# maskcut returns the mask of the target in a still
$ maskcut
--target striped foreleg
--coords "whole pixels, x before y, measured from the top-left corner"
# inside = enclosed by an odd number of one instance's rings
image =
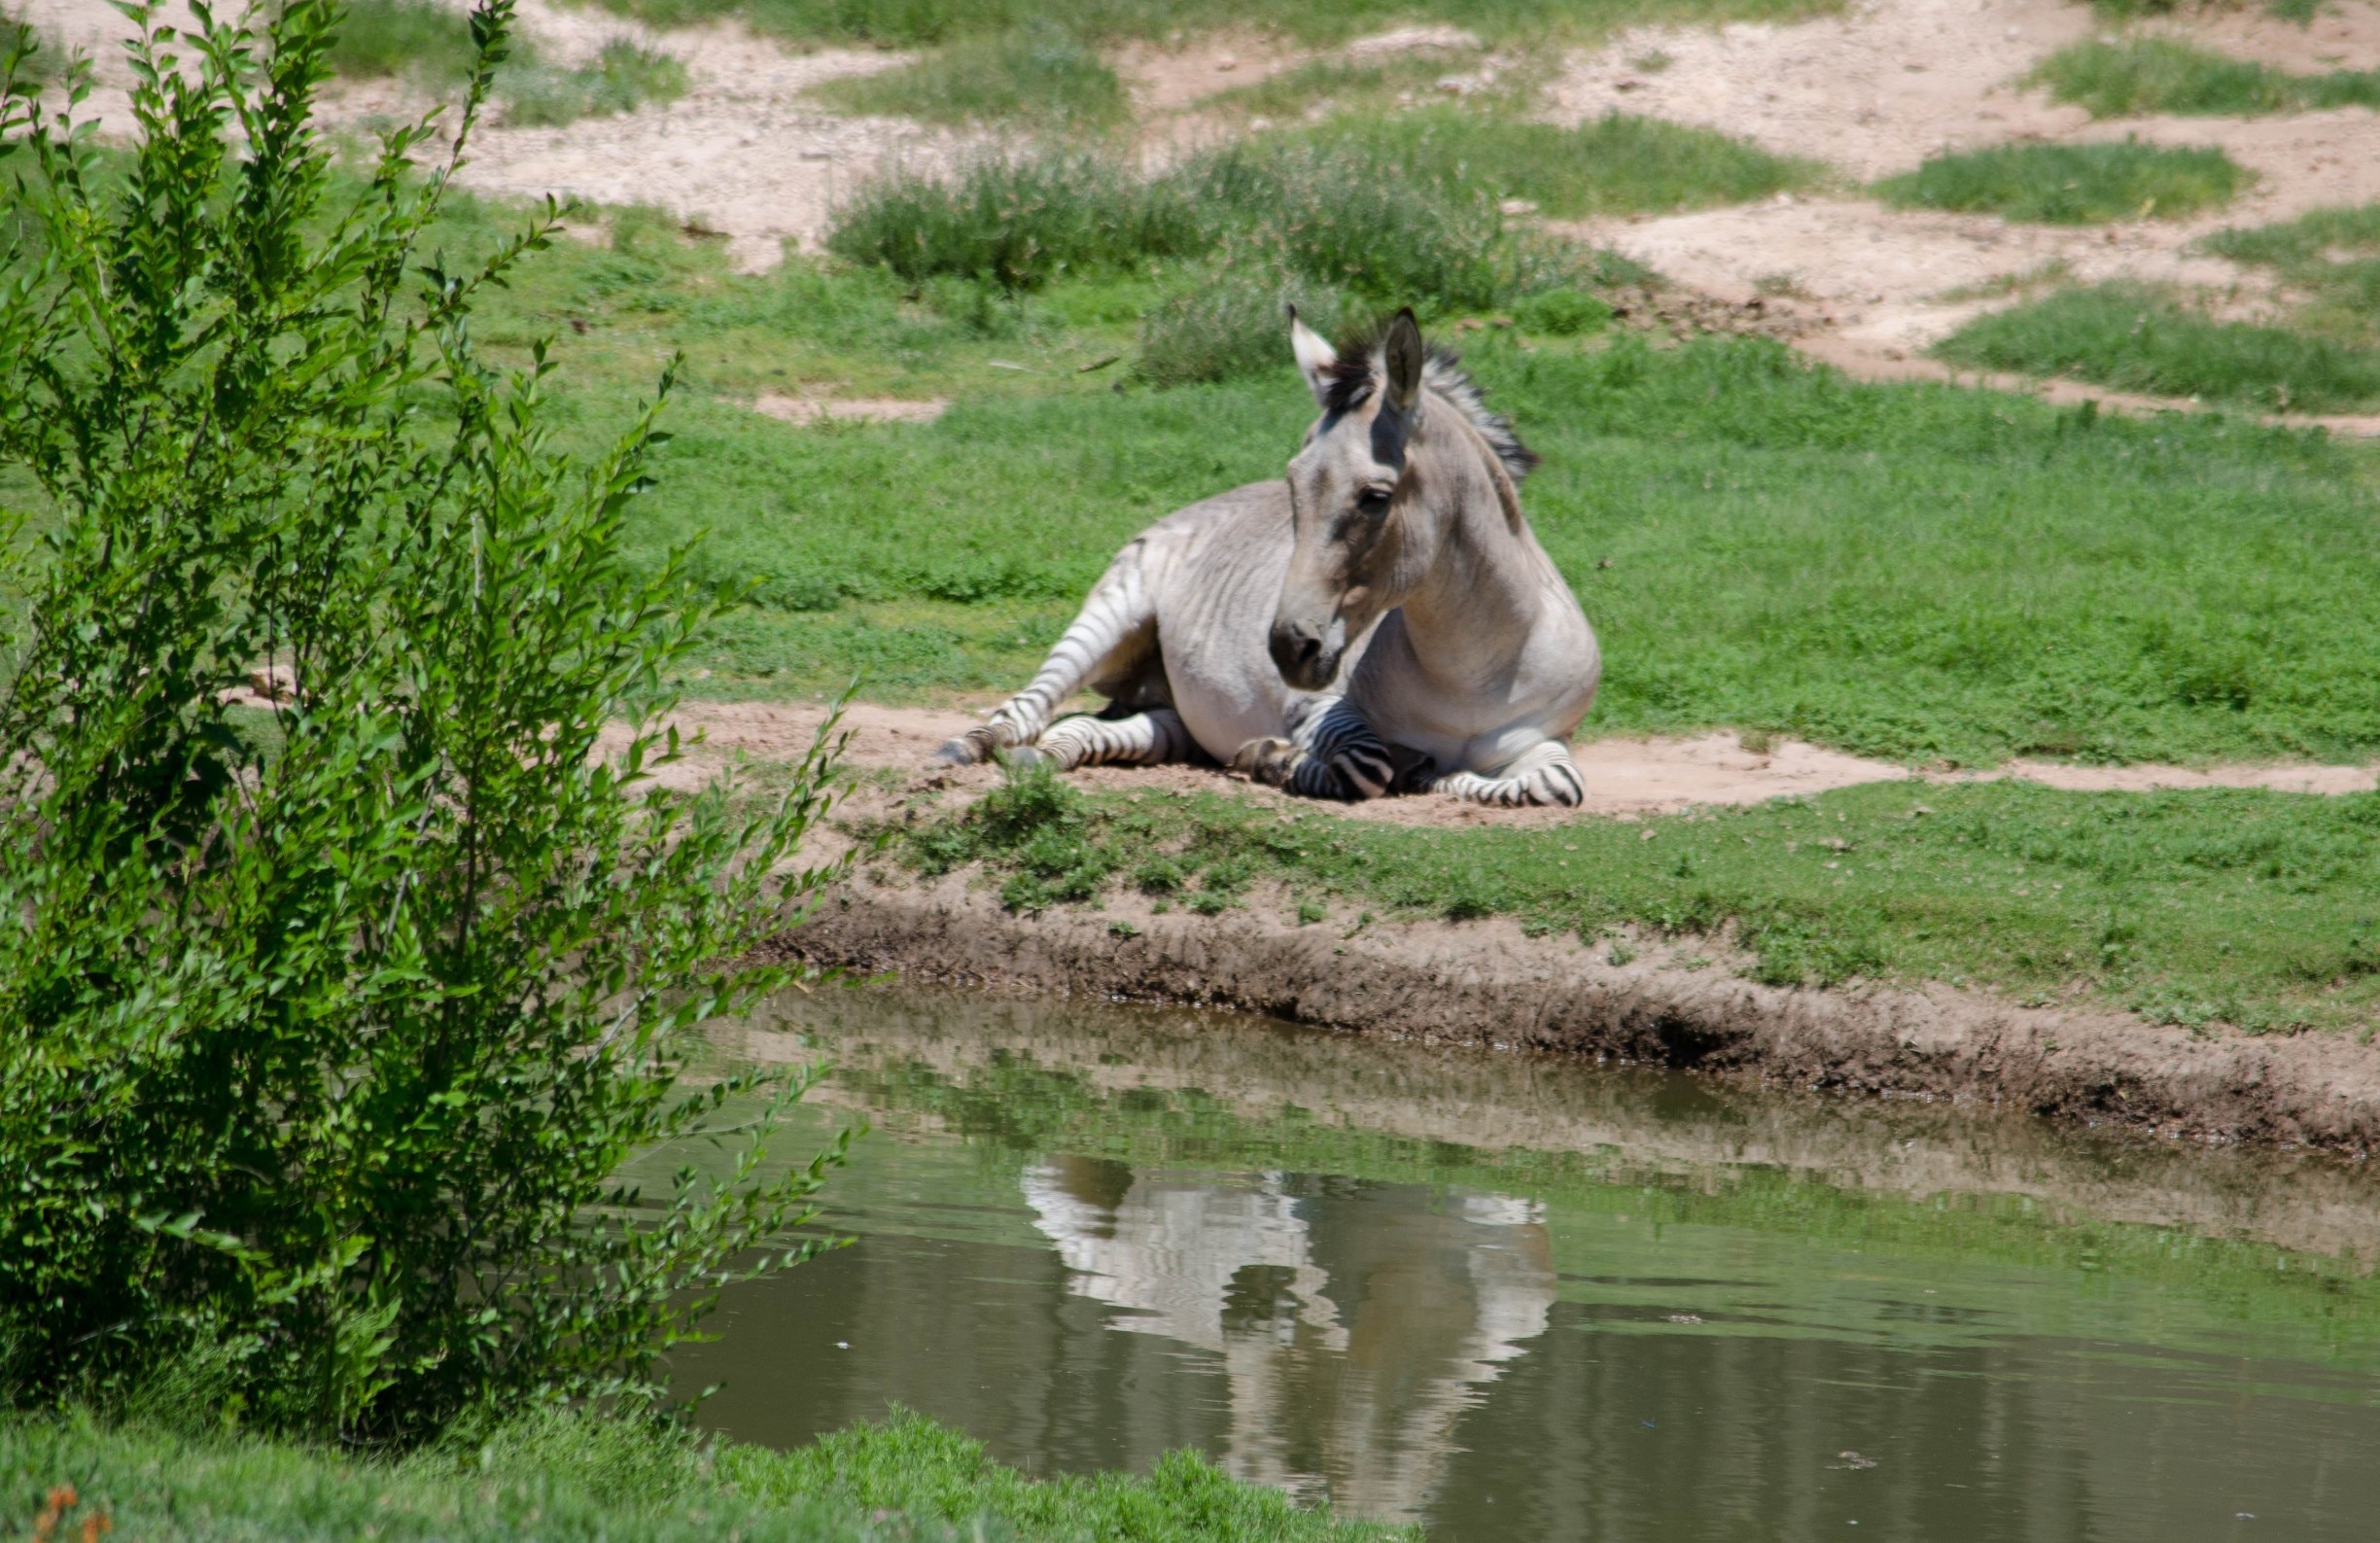
[[[1046,760],[1062,771],[1084,765],[1110,763],[1152,765],[1190,759],[1194,742],[1178,713],[1169,707],[1114,718],[1075,715],[1061,719],[1040,735],[1035,745],[1016,751],[1018,759]]]
[[[1495,778],[1465,771],[1439,776],[1428,784],[1429,790],[1470,802],[1507,807],[1535,806],[1578,807],[1584,800],[1584,782],[1564,744],[1550,739],[1529,750]]]
[[[1154,610],[1143,570],[1147,548],[1138,539],[1125,547],[1092,590],[1078,615],[1061,637],[1029,685],[991,713],[984,723],[942,745],[936,758],[962,766],[990,759],[996,751],[1033,744],[1048,725],[1052,709],[1072,694],[1138,633],[1154,630]]]
[[[1230,769],[1258,782],[1283,789],[1299,796],[1353,801],[1378,797],[1388,791],[1396,779],[1391,751],[1355,709],[1340,698],[1331,700],[1293,727],[1291,737],[1248,741],[1233,757]]]

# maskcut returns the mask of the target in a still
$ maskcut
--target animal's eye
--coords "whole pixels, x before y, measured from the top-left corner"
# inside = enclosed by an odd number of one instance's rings
[[[1362,490],[1357,497],[1357,508],[1366,513],[1376,515],[1386,511],[1390,502],[1390,489],[1371,487]]]

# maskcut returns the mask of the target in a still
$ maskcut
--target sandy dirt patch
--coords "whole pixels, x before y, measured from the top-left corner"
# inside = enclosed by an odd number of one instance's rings
[[[1698,807],[1742,806],[1876,782],[2024,779],[2070,790],[2135,790],[2234,787],[2338,795],[2375,788],[2375,768],[2274,764],[2190,768],[2152,765],[2095,767],[2019,760],[1984,773],[1926,774],[1779,736],[1756,751],[1733,731],[1691,736],[1609,737],[1579,742],[1573,749],[1590,791],[1583,809],[1492,809],[1426,795],[1329,807],[1336,815],[1380,823],[1441,827],[1560,824],[1583,816],[1630,819]],[[937,748],[980,720],[965,711],[857,703],[844,716],[847,765],[863,774],[894,774],[888,781],[903,789],[938,786],[969,796],[998,785],[995,767],[942,768],[931,761]],[[663,783],[687,789],[704,784],[739,754],[759,761],[788,762],[805,753],[827,715],[821,705],[755,702],[688,702],[672,718],[683,736],[703,735],[682,762],[662,772]],[[1091,767],[1068,775],[1080,787],[1126,793],[1233,791],[1288,809],[1293,801],[1203,765]],[[605,746],[614,751],[622,740],[614,731]]]
[[[1846,193],[1564,227],[1568,234],[1614,248],[1698,292],[1738,301],[1765,289],[1796,298],[1810,318],[1811,352],[1859,375],[1894,377],[1898,358],[1919,353],[1984,310],[2017,302],[2026,278],[2088,284],[2124,277],[2212,292],[2226,314],[2253,316],[2272,302],[2269,275],[2192,251],[2195,241],[2216,229],[2291,219],[2314,207],[2380,199],[2380,117],[2360,108],[2245,120],[2161,117],[2100,123],[2017,83],[2048,53],[2102,31],[2086,7],[2058,0],[1873,0],[1838,17],[1798,23],[1637,29],[1571,61],[1550,93],[1555,119],[1575,123],[1617,110],[1740,134],[1775,152],[1817,159],[1861,182],[1910,169],[1931,154],[2012,141],[2107,141],[2133,135],[2163,146],[2218,146],[2257,174],[2257,184],[2225,210],[2185,221],[2141,220],[2086,228],[2017,225],[1993,217],[1903,212]],[[2335,6],[2309,30],[2242,12],[2176,18],[2154,30],[2215,49],[2308,71],[2380,59],[2380,6]]]
[[[889,165],[943,165],[962,150],[963,138],[899,119],[843,117],[828,111],[803,94],[824,81],[897,67],[912,55],[874,51],[825,50],[799,54],[734,22],[659,33],[593,10],[569,10],[545,0],[527,0],[520,15],[524,33],[564,62],[590,56],[610,38],[627,35],[683,61],[691,88],[675,103],[552,128],[488,128],[476,142],[462,183],[478,191],[532,198],[551,194],[607,203],[655,205],[726,236],[731,259],[746,271],[765,270],[780,262],[787,243],[815,248],[839,202]]]
[[[1218,94],[1256,83],[1318,57],[1315,52],[1285,47],[1278,39],[1243,29],[1228,29],[1185,40],[1178,36],[1168,44],[1130,43],[1112,52],[1108,61],[1126,87],[1137,114],[1142,117],[1181,112]]]
[[[1573,123],[1619,111],[1704,126],[1750,139],[1775,152],[1820,160],[1863,182],[1907,169],[1934,152],[2024,137],[2063,137],[2088,124],[2087,114],[2010,88],[2038,58],[2093,32],[2090,11],[2068,0],[1882,0],[1850,7],[1843,15],[1801,22],[1636,28],[1571,61],[1549,91],[1550,117]],[[1660,57],[1669,61],[1656,71],[1644,66]]]
[[[460,185],[485,193],[655,206],[726,237],[733,260],[746,270],[764,270],[780,262],[787,242],[815,248],[839,201],[890,164],[940,166],[963,152],[969,140],[904,120],[840,117],[805,97],[806,90],[828,80],[896,67],[913,56],[881,51],[828,50],[800,53],[733,22],[661,32],[593,8],[573,9],[548,0],[524,0],[517,18],[521,34],[553,63],[583,63],[612,38],[625,37],[679,58],[688,70],[689,90],[674,103],[555,127],[506,128],[499,118],[477,131]],[[85,111],[113,135],[130,129],[122,41],[135,30],[124,18],[93,0],[26,0],[26,18],[93,55],[98,86]],[[334,82],[325,90],[321,123],[334,131],[365,131],[426,112],[435,98],[402,81]],[[445,0],[463,12],[469,0]]]
[[[809,425],[823,421],[877,423],[923,423],[934,421],[948,408],[948,403],[940,399],[914,400],[887,398],[842,399],[764,393],[750,405],[753,411],[797,425]]]
[[[2203,49],[2307,75],[2335,69],[2365,70],[2380,68],[2380,8],[2364,0],[2327,0],[2316,17],[2304,24],[2274,17],[2260,5],[2247,4],[2148,21],[2138,29],[2147,34],[2171,36]]]

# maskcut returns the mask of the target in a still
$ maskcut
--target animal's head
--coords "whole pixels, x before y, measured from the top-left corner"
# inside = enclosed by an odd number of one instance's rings
[[[1467,506],[1488,499],[1517,533],[1522,522],[1516,483],[1537,460],[1484,403],[1452,356],[1427,350],[1411,309],[1400,312],[1379,339],[1335,349],[1291,313],[1291,338],[1296,360],[1322,410],[1287,472],[1296,542],[1269,640],[1271,654],[1289,685],[1317,690],[1333,680],[1348,647],[1418,587],[1436,565],[1450,525]]]

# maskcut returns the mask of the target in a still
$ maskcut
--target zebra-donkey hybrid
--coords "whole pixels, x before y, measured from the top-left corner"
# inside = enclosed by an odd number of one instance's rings
[[[1292,348],[1322,411],[1281,479],[1249,484],[1169,514],[1123,546],[1031,684],[939,753],[946,762],[976,763],[1002,748],[1066,768],[1096,762],[1153,764],[1207,755],[1251,777],[1310,796],[1350,799],[1423,789],[1491,805],[1579,805],[1585,789],[1565,743],[1589,710],[1599,680],[1600,652],[1587,618],[1522,514],[1517,483],[1537,461],[1447,353],[1428,351],[1409,309],[1377,341],[1338,352],[1290,313]],[[1110,700],[1104,713],[1047,721],[1052,708],[1084,684]]]

